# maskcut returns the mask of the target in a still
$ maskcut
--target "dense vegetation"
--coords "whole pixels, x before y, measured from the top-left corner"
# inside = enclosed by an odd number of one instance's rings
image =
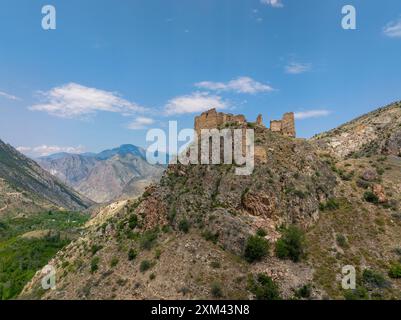
[[[283,234],[281,238],[276,242],[276,254],[278,258],[283,259],[290,259],[295,262],[299,261],[303,258],[305,254],[304,250],[305,242],[305,237],[303,231],[295,226],[291,226],[283,230]]]
[[[269,245],[268,241],[261,237],[257,235],[248,238],[245,249],[245,254],[244,252],[245,259],[249,262],[259,261],[268,254],[269,249]]]
[[[81,214],[73,212],[58,212],[50,211],[24,217],[2,217],[0,220],[0,299],[2,300],[15,298],[20,292],[28,281],[32,278],[36,271],[42,268],[55,254],[59,250],[69,243],[71,238],[86,221],[88,218]],[[24,237],[29,231],[32,234]]]

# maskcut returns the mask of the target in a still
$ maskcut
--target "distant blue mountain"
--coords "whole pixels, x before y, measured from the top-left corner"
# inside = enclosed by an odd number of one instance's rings
[[[111,158],[116,155],[124,156],[130,154],[146,159],[146,152],[143,148],[128,144],[124,144],[119,147],[111,149],[105,150],[99,153],[95,153],[89,152],[80,154],[76,154],[76,156],[87,158],[95,158],[98,160],[106,160]],[[38,159],[45,160],[58,160],[66,157],[72,155],[69,153],[62,152],[40,157]]]
[[[96,158],[100,160],[105,160],[110,158],[116,155],[124,156],[128,154],[130,154],[141,157],[141,158],[146,159],[146,151],[142,148],[133,145],[127,144],[125,144],[113,149],[103,151],[95,155]]]

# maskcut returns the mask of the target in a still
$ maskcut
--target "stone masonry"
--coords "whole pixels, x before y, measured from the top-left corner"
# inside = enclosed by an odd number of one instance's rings
[[[242,124],[246,123],[246,118],[242,115],[237,115],[227,114],[220,112],[218,113],[215,108],[210,110],[203,113],[199,116],[195,117],[195,130],[199,136],[201,129],[211,129],[218,128],[223,125],[227,123],[235,123]]]
[[[216,111],[216,109],[211,109],[211,110],[204,112],[199,116],[195,117],[195,130],[199,136],[202,129],[209,129],[220,128],[226,124],[246,124],[247,122],[244,115],[238,115],[228,114]],[[273,132],[277,132],[285,136],[296,138],[295,121],[294,112],[284,113],[282,120],[274,120],[270,121],[270,130]],[[255,123],[258,126],[262,126],[264,127],[262,115],[259,115]]]
[[[293,112],[289,112],[284,114],[282,120],[272,120],[270,123],[270,127],[271,131],[276,132],[278,132],[285,136],[292,137],[296,138],[295,121],[295,117]]]

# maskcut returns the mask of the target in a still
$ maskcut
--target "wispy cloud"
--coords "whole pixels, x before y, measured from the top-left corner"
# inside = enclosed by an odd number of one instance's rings
[[[27,155],[35,157],[47,156],[53,154],[63,152],[75,154],[79,154],[84,152],[85,150],[86,149],[82,146],[74,147],[67,147],[52,145],[54,146],[43,145],[39,145],[41,146],[33,147],[25,147],[23,146],[17,147],[17,150]]]
[[[21,100],[20,98],[15,96],[2,91],[0,91],[0,97],[3,97],[10,100],[17,101]]]
[[[285,66],[285,72],[289,74],[299,74],[310,71],[312,67],[313,66],[309,63],[304,63],[292,62]]]
[[[240,77],[230,81],[226,83],[220,82],[205,81],[201,82],[195,84],[195,86],[199,88],[204,89],[215,91],[229,91],[239,93],[254,94],[262,92],[270,92],[275,90],[270,86],[257,81],[249,77]]]
[[[155,123],[155,120],[150,118],[144,117],[138,117],[128,125],[128,128],[132,130],[136,130],[145,129],[150,125]]]
[[[282,2],[280,1],[282,0],[260,0],[260,1],[262,4],[270,6],[276,8],[282,8],[284,6]]]
[[[70,83],[59,87],[56,87],[46,92],[40,92],[43,102],[29,107],[30,110],[46,112],[54,116],[65,118],[78,118],[95,114],[100,111],[109,112],[120,113],[124,115],[131,115],[136,113],[145,111],[145,108],[137,104],[124,99],[117,93],[88,87],[74,83]]]
[[[295,113],[295,117],[297,120],[301,120],[305,119],[314,118],[324,117],[330,115],[331,113],[331,111],[329,110],[322,109],[318,110],[310,110],[298,112]]]
[[[399,37],[401,37],[401,17],[399,17],[397,21],[392,21],[387,24],[383,29],[383,32],[386,36],[394,38]]]
[[[221,109],[225,109],[229,106],[228,102],[224,101],[220,96],[215,95],[211,95],[205,92],[195,92],[188,95],[179,96],[169,100],[165,107],[165,113],[168,115],[178,114],[195,113],[199,113],[208,110],[212,108]]]

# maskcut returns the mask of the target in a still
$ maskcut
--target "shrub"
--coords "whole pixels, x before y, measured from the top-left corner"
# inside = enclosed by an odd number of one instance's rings
[[[300,190],[294,190],[293,193],[295,195],[301,199],[305,199],[306,197],[306,193]]]
[[[326,203],[321,203],[319,207],[321,211],[330,210],[328,211],[337,210],[340,206],[338,202],[335,198],[329,198]]]
[[[95,273],[98,269],[99,266],[98,266],[100,259],[99,257],[94,257],[91,261],[91,273]]]
[[[221,267],[221,265],[219,261],[212,261],[211,264],[210,264],[212,268],[216,269]]]
[[[103,246],[95,244],[96,245],[92,245],[91,247],[91,251],[92,255],[94,255],[103,248]]]
[[[156,277],[157,276],[153,273],[151,273],[149,277],[150,280],[154,280]]]
[[[152,264],[151,262],[147,260],[143,260],[140,265],[140,271],[143,272],[144,272],[151,268]]]
[[[400,263],[396,263],[391,266],[388,275],[389,273],[389,277],[396,279],[397,279],[401,278],[401,265]]]
[[[161,254],[162,253],[160,249],[156,249],[155,252],[155,259],[159,259],[160,258]]]
[[[379,203],[379,199],[378,198],[373,192],[369,191],[368,191],[364,193],[364,200],[370,203],[377,204]]]
[[[252,262],[261,260],[262,258],[268,254],[269,246],[269,245],[268,241],[256,235],[248,238],[246,245],[244,254],[245,258],[248,262]]]
[[[339,233],[336,237],[336,241],[338,245],[339,246],[343,248],[346,248],[348,246],[346,237],[344,235],[340,234]]]
[[[189,224],[188,220],[184,218],[185,219],[182,219],[179,223],[179,230],[185,233],[188,233],[190,225]]]
[[[256,280],[252,277],[249,282],[249,287],[250,291],[254,294],[257,300],[279,300],[280,298],[279,289],[278,291],[278,286],[271,278],[264,274],[258,274]]]
[[[363,281],[367,284],[375,287],[382,288],[386,287],[387,283],[383,275],[375,271],[369,269],[365,269],[363,272],[362,277],[363,277]]]
[[[219,234],[220,233],[214,233],[209,230],[203,231],[202,236],[206,239],[204,240],[211,241],[216,244],[218,240]]]
[[[362,179],[358,179],[356,183],[358,187],[365,189],[368,189],[371,185],[371,183]]]
[[[344,298],[347,300],[368,300],[369,298],[368,292],[367,289],[361,286],[356,286],[358,287],[354,290],[351,289],[344,292]]]
[[[112,268],[116,266],[117,266],[118,262],[119,264],[119,259],[117,257],[113,257],[110,263],[110,265]]]
[[[158,234],[157,235],[157,230],[150,230],[143,233],[143,234],[140,240],[140,245],[142,249],[150,250],[154,244],[157,238]]]
[[[131,261],[135,259],[137,255],[137,253],[132,247],[130,250],[129,248],[128,255],[128,260]]]
[[[311,294],[311,285],[309,284],[303,286],[296,291],[296,296],[302,298],[306,298],[304,299],[310,298]]]
[[[216,282],[214,282],[213,284],[212,282],[211,288],[211,292],[213,297],[218,298],[222,297],[223,295],[222,289],[220,284]]]
[[[295,262],[300,261],[305,255],[304,249],[305,243],[305,239],[304,232],[300,229],[295,226],[291,226],[287,229],[284,229],[282,237],[276,242],[276,254],[278,258],[283,259],[290,259]]]
[[[138,224],[138,219],[137,215],[133,214],[133,216],[132,214],[129,220],[129,227],[130,229],[134,229]]]
[[[257,235],[261,237],[265,237],[267,235],[266,231],[262,228],[259,228],[256,233]]]

